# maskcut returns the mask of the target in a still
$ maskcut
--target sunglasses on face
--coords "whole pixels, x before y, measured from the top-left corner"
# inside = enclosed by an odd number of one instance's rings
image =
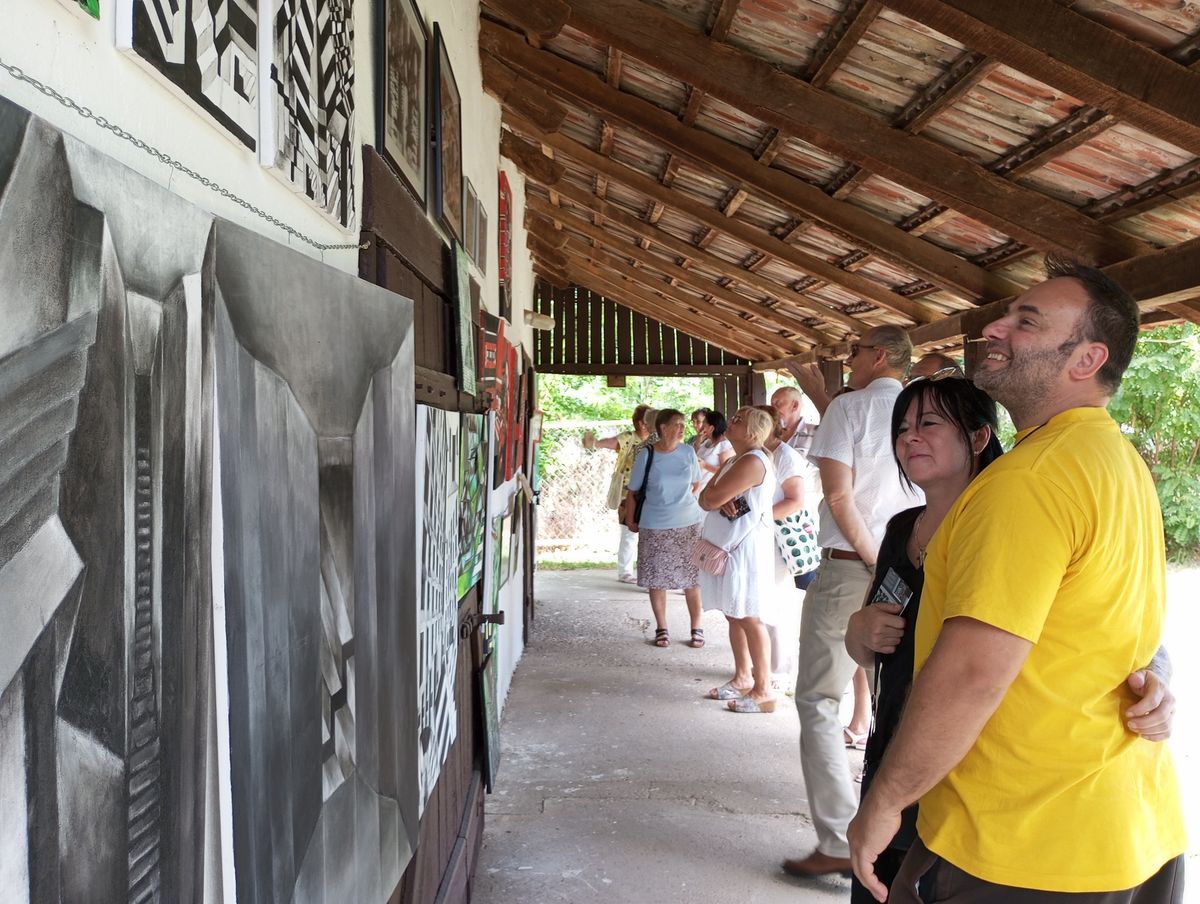
[[[868,349],[874,349],[878,346],[856,343],[852,343],[850,347],[850,357],[853,358],[857,356],[861,350]]]

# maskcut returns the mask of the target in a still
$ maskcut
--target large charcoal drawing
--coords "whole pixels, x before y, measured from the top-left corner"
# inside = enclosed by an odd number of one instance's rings
[[[411,307],[400,309],[395,297],[225,223],[216,223],[211,247],[216,314],[215,406],[224,533],[224,607],[227,614],[231,751],[234,836],[239,901],[385,901],[395,888],[415,843],[416,816],[416,614],[413,608],[416,574],[412,566],[413,522],[394,514],[413,510],[414,460]],[[295,304],[299,298],[321,299],[321,304]]]
[[[0,494],[0,826],[0,899],[18,904],[104,901],[385,901],[395,889],[415,843],[418,813],[416,572],[411,560],[414,504],[411,304],[207,214],[0,98]]]
[[[457,735],[457,710],[455,699],[458,636],[457,593],[459,520],[458,462],[460,451],[460,414],[422,405],[417,407],[417,480],[418,522],[416,546],[421,562],[421,588],[418,612],[418,680],[420,735],[420,800],[422,810],[430,797],[450,747]]]

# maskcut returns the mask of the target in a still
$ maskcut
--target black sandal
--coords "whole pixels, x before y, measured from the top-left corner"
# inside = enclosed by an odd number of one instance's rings
[[[698,649],[705,646],[704,629],[692,629],[689,644],[692,648]]]
[[[670,644],[668,629],[664,628],[659,628],[655,630],[654,645],[661,648],[667,648]]]

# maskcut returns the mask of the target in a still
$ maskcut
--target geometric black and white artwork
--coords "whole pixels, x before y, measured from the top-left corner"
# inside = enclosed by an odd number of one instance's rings
[[[138,57],[163,76],[174,89],[206,111],[248,148],[256,148],[259,124],[258,0],[117,0],[117,45],[134,51]]]
[[[270,27],[272,58],[263,78],[263,100],[260,161],[276,170],[284,180],[346,229],[354,226],[354,98],[353,27],[352,0],[278,0]]]
[[[0,899],[6,903],[232,901],[383,902],[393,894],[416,845],[419,804],[416,571],[412,558],[415,504],[411,302],[220,220],[0,98],[0,399],[0,813]]]
[[[457,735],[457,709],[455,701],[458,637],[457,596],[459,518],[458,501],[460,415],[424,405],[417,405],[417,489],[418,509],[416,549],[421,563],[421,590],[418,609],[419,652],[418,657],[420,772],[420,799],[422,812],[432,792],[450,747]]]

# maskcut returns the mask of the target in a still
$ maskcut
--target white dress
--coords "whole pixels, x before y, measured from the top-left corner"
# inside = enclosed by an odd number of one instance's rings
[[[750,508],[749,513],[731,521],[716,511],[708,512],[702,528],[701,537],[729,551],[729,561],[724,574],[716,577],[700,570],[699,583],[704,609],[716,609],[733,618],[756,617],[769,624],[774,624],[777,618],[775,567],[776,551],[771,513],[776,484],[774,469],[767,454],[759,449],[747,454],[757,456],[767,470],[761,483],[744,492]],[[721,469],[720,474],[725,474],[737,459],[733,459]]]
[[[716,468],[721,464],[720,456],[727,452],[732,452],[732,445],[727,439],[721,438],[714,443],[709,437],[698,442],[695,448],[699,461],[710,467]],[[703,468],[701,472],[700,489],[707,485],[716,474]]]

